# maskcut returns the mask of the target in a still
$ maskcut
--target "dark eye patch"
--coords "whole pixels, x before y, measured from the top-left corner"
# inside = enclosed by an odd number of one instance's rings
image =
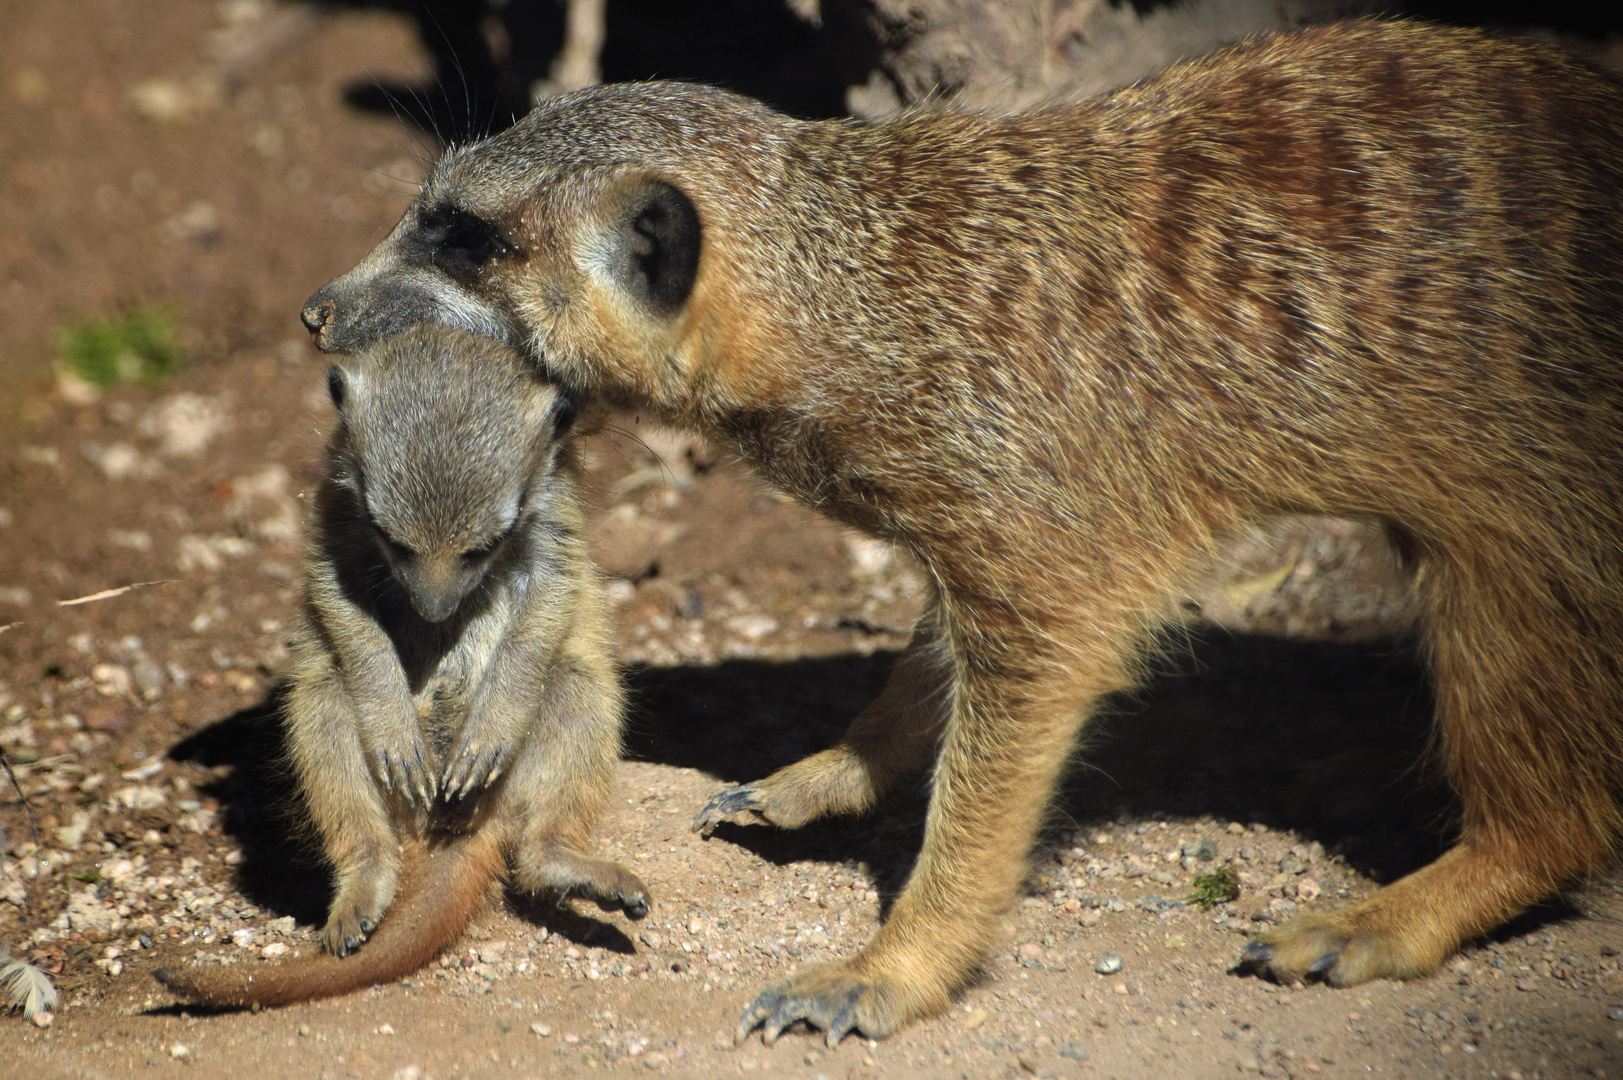
[[[455,277],[471,277],[492,260],[511,254],[515,249],[507,240],[500,226],[452,204],[438,204],[423,207],[419,212],[417,229],[413,238],[421,248],[421,255],[440,269]]]

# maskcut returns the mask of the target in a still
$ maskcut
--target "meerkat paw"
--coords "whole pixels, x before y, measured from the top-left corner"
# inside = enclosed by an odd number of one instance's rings
[[[719,824],[728,821],[736,821],[743,815],[751,815],[747,820],[772,824],[765,812],[765,800],[759,788],[750,785],[723,790],[711,797],[693,820],[691,829],[707,839]]]
[[[532,867],[518,866],[514,879],[520,887],[530,891],[548,891],[567,896],[579,896],[592,900],[603,911],[620,911],[633,920],[640,920],[651,911],[652,901],[648,889],[638,876],[614,862],[556,848],[550,850]]]
[[[505,772],[512,757],[513,746],[502,743],[483,742],[478,740],[463,740],[452,754],[444,769],[440,779],[440,789],[447,800],[460,799],[490,785]]]
[[[379,870],[362,876],[363,880],[341,890],[331,907],[328,922],[318,934],[318,941],[322,950],[342,958],[355,952],[380,923],[393,897],[394,877]]]
[[[398,745],[374,748],[370,756],[374,774],[385,791],[398,793],[410,804],[418,808],[426,809],[432,804],[438,792],[438,781],[434,773],[428,748],[419,738],[403,740]]]
[[[1241,968],[1287,983],[1322,981],[1336,987],[1347,987],[1378,978],[1408,978],[1434,970],[1446,954],[1394,928],[1385,927],[1380,907],[1365,911],[1367,903],[1330,914],[1299,916],[1251,942],[1241,954]]]
[[[799,1021],[824,1032],[827,1047],[834,1049],[848,1032],[856,1031],[867,1038],[885,1038],[913,1019],[925,1014],[903,1004],[913,997],[881,977],[856,971],[848,962],[814,965],[760,994],[739,1020],[734,1042],[741,1042],[758,1027],[762,1028],[764,1042],[770,1046],[784,1031]]]

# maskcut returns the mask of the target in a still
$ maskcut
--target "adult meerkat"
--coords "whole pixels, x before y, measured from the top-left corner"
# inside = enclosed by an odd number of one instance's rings
[[[285,715],[290,759],[312,821],[336,874],[336,891],[320,941],[328,956],[281,964],[162,970],[156,976],[181,996],[215,1005],[277,1005],[346,992],[409,974],[460,935],[508,858],[515,888],[581,894],[636,919],[647,913],[650,899],[640,879],[615,864],[583,854],[618,760],[623,699],[610,653],[600,589],[587,553],[577,453],[561,436],[574,415],[567,398],[538,377],[534,365],[494,342],[440,325],[409,330],[329,372],[329,390],[340,415],[318,499],[306,571],[307,596]]]
[[[1113,95],[1007,118],[911,114],[881,123],[799,122],[718,90],[666,84],[603,87],[545,104],[505,133],[447,154],[399,225],[358,267],[313,295],[303,316],[322,348],[352,350],[390,328],[432,318],[515,343],[566,385],[729,441],[773,483],[832,516],[912,550],[933,583],[933,601],[887,687],[835,747],[710,801],[698,828],[737,814],[785,827],[868,807],[900,776],[936,760],[923,848],[889,919],[859,955],[803,972],[762,994],[740,1021],[772,1038],[794,1021],[877,1037],[946,1006],[985,955],[1075,736],[1102,696],[1131,685],[1181,582],[1223,533],[1280,512],[1378,518],[1418,563],[1441,754],[1464,807],[1459,842],[1435,862],[1359,903],[1293,919],[1248,946],[1248,962],[1281,979],[1317,977],[1338,985],[1429,972],[1456,947],[1610,858],[1623,814],[1623,86],[1542,46],[1415,24],[1359,22],[1269,38],[1199,59]]]

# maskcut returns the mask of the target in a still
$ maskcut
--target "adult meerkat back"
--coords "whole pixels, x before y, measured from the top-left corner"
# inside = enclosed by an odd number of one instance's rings
[[[1619,831],[1623,757],[1623,102],[1618,81],[1544,47],[1423,25],[1363,22],[1274,37],[1198,60],[1111,96],[1005,119],[920,115],[874,124],[796,122],[723,92],[667,85],[600,88],[549,103],[497,138],[448,154],[395,231],[358,267],[313,295],[304,316],[323,348],[350,349],[384,329],[428,319],[459,325],[524,346],[563,382],[729,439],[772,481],[838,518],[911,547],[938,593],[885,691],[835,748],[711,801],[697,825],[745,814],[785,827],[867,805],[939,750],[923,852],[887,923],[862,953],[764,993],[742,1022],[775,1035],[794,1021],[877,1036],[943,1007],[983,957],[1078,727],[1102,696],[1129,685],[1177,585],[1223,533],[1280,511],[1382,519],[1417,557],[1443,756],[1464,807],[1460,842],[1436,862],[1357,905],[1289,922],[1250,947],[1248,960],[1278,976],[1345,983],[1431,971],[1451,950],[1611,856]]]
[[[273,966],[169,969],[157,977],[185,997],[217,1005],[278,1005],[345,992],[410,973],[457,938],[509,858],[516,887],[580,893],[639,918],[648,908],[647,892],[632,873],[582,853],[618,756],[622,699],[608,653],[598,586],[586,555],[575,451],[560,437],[573,416],[567,401],[520,357],[490,342],[440,327],[410,331],[331,371],[328,385],[341,417],[317,507],[307,572],[306,624],[297,641],[286,719],[290,756],[312,823],[337,874],[337,889],[320,942],[330,956]]]

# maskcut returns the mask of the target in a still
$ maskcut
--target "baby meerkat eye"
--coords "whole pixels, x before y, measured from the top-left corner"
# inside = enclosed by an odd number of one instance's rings
[[[462,553],[462,558],[465,563],[472,564],[481,562],[493,556],[505,545],[511,530],[509,530],[478,547],[468,549]]]
[[[374,538],[385,555],[393,562],[409,562],[417,558],[417,553],[409,547],[399,543],[392,538],[379,526],[374,523],[372,527]]]

